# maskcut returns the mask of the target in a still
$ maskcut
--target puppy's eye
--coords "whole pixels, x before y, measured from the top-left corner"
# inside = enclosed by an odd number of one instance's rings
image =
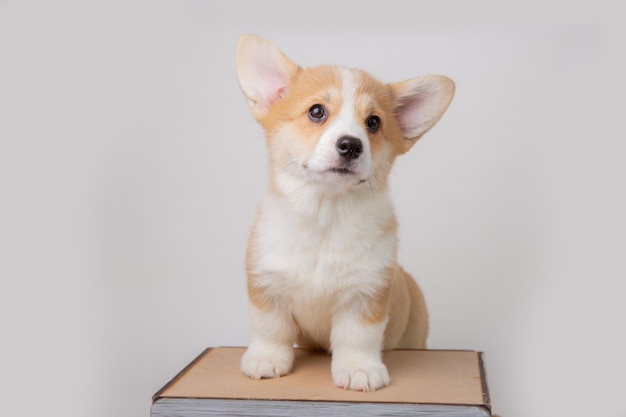
[[[375,115],[371,115],[366,119],[365,123],[368,129],[371,133],[375,133],[379,130],[381,122],[380,118],[379,117]]]
[[[327,112],[325,108],[325,107],[320,104],[315,104],[309,109],[308,114],[309,119],[314,122],[323,122],[327,117]]]

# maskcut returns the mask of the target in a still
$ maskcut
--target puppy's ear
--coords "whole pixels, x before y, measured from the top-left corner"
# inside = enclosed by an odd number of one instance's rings
[[[300,71],[299,67],[288,59],[283,53],[267,40],[254,35],[242,35],[238,40],[236,52],[236,70],[240,85],[247,98],[252,114],[258,122],[264,117],[275,101],[286,95],[291,79]]]
[[[390,85],[392,91],[398,123],[405,139],[404,143],[405,147],[404,152],[408,151],[419,138],[436,124],[446,110],[454,95],[455,85],[451,79],[440,75],[427,75],[396,83]]]

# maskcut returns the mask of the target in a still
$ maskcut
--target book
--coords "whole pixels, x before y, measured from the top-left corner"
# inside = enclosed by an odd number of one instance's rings
[[[392,350],[383,353],[383,362],[387,365],[391,380],[390,386],[371,392],[360,392],[341,389],[334,385],[331,376],[331,357],[326,354],[297,349],[293,370],[289,375],[272,379],[252,380],[241,373],[239,364],[245,348],[222,347],[206,349],[194,360],[152,397],[151,417],[262,416],[266,417],[289,416],[317,417],[322,416],[428,416],[491,417],[491,406],[482,352],[450,350]]]

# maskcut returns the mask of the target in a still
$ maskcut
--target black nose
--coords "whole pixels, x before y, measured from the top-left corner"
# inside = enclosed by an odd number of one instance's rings
[[[356,159],[362,154],[363,150],[363,145],[361,140],[357,138],[349,136],[343,136],[337,141],[336,145],[339,155],[343,158],[347,160],[351,160]]]

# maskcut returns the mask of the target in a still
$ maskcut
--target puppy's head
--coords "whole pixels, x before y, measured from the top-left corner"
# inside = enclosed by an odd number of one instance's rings
[[[437,75],[424,76],[393,84],[382,84],[363,71],[334,66],[325,66],[303,69],[292,62],[270,42],[253,35],[243,35],[238,41],[236,59],[237,75],[253,116],[265,128],[269,149],[271,170],[274,186],[312,184],[329,191],[343,191],[349,188],[359,188],[368,182],[372,188],[384,185],[395,157],[409,150],[417,140],[435,124],[444,113],[454,94],[454,83],[446,77]]]

